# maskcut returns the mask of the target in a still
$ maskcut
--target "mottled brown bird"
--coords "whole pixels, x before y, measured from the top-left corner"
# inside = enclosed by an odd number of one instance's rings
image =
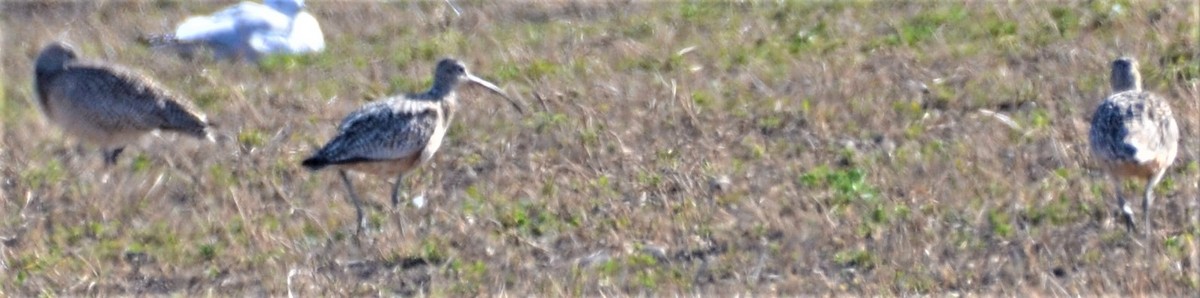
[[[396,175],[391,197],[393,206],[398,205],[400,185],[405,174],[430,160],[439,148],[458,104],[455,89],[463,82],[470,82],[484,87],[508,100],[521,113],[521,106],[499,89],[496,85],[470,74],[462,63],[453,59],[442,59],[437,65],[433,75],[433,86],[426,92],[388,97],[368,104],[351,113],[342,120],[336,136],[312,156],[303,161],[301,165],[313,171],[332,166],[336,167],[356,209],[360,231],[366,224],[361,206],[346,172],[350,170],[384,176]]]
[[[1111,82],[1113,93],[1102,102],[1093,114],[1089,136],[1092,154],[1109,173],[1115,188],[1120,210],[1127,226],[1131,231],[1135,230],[1133,214],[1123,195],[1122,180],[1128,178],[1138,178],[1146,181],[1143,202],[1144,232],[1149,233],[1151,228],[1150,214],[1153,201],[1153,189],[1163,176],[1176,157],[1179,138],[1179,130],[1168,102],[1160,96],[1142,90],[1141,80],[1136,61],[1131,58],[1123,57],[1112,62]]]
[[[183,99],[173,94],[149,78],[119,65],[98,61],[86,61],[79,59],[74,49],[68,43],[54,42],[44,47],[36,60],[34,85],[39,106],[48,119],[69,134],[102,147],[106,166],[115,164],[117,157],[128,144],[132,143],[145,134],[154,130],[173,131],[198,138],[211,140],[208,130],[208,125],[203,115],[194,111]]]

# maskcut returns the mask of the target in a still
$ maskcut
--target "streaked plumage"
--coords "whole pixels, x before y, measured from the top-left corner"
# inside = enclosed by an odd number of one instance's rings
[[[135,141],[144,134],[156,129],[176,132],[202,139],[209,138],[206,121],[203,115],[195,112],[183,100],[149,78],[117,65],[96,61],[81,61],[70,45],[63,43],[51,43],[42,50],[36,62],[34,83],[39,106],[49,120],[69,134],[102,147],[105,152],[106,164],[115,164],[116,158],[126,145]]]
[[[464,81],[476,83],[502,96],[520,111],[520,106],[493,84],[471,75],[462,63],[452,59],[442,59],[434,70],[434,82],[429,91],[423,93],[394,96],[370,103],[346,116],[341,123],[336,136],[311,157],[301,163],[312,171],[328,167],[337,167],[356,209],[360,230],[365,223],[360,204],[345,171],[350,170],[384,176],[397,175],[391,197],[393,205],[398,205],[399,186],[402,182],[403,175],[430,160],[439,148],[457,106],[457,97],[454,90]]]
[[[1179,130],[1168,102],[1161,97],[1142,90],[1136,61],[1129,58],[1120,58],[1112,62],[1112,87],[1114,93],[1105,99],[1094,112],[1089,136],[1092,154],[1112,176],[1120,208],[1129,229],[1134,229],[1132,212],[1128,207],[1122,193],[1121,180],[1127,178],[1139,178],[1147,181],[1143,204],[1144,228],[1148,234],[1150,227],[1150,210],[1153,200],[1152,191],[1176,157],[1179,138]]]
[[[314,156],[307,161],[305,165],[318,169],[330,165],[338,165],[362,172],[383,175],[406,171],[415,165],[428,160],[440,145],[440,139],[444,134],[447,118],[442,112],[444,108],[436,102],[411,100],[401,97],[392,97],[368,104],[345,118],[339,128],[339,134]]]

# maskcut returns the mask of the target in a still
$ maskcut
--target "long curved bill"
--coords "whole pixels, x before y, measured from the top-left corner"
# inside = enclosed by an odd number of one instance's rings
[[[473,82],[488,89],[494,93],[499,95],[509,101],[510,103],[519,113],[524,114],[523,108],[521,106],[516,100],[510,97],[494,84],[468,73],[464,76],[471,82]]]

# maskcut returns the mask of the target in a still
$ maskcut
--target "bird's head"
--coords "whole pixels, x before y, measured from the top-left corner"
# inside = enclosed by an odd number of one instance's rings
[[[444,88],[447,90],[451,90],[457,87],[461,82],[469,82],[483,87],[509,101],[518,112],[523,113],[523,110],[516,100],[510,97],[496,85],[471,74],[463,63],[453,58],[444,58],[438,62],[434,72],[435,88]]]
[[[304,0],[265,0],[264,4],[286,15],[291,16],[296,15],[305,8]]]
[[[66,64],[77,59],[77,55],[73,47],[67,43],[55,41],[45,46],[41,51],[36,61],[35,72],[38,76],[53,74],[65,69]]]
[[[1138,63],[1132,57],[1120,57],[1111,63],[1112,72],[1111,75],[1111,84],[1114,93],[1130,90],[1141,90],[1141,79],[1138,70]]]

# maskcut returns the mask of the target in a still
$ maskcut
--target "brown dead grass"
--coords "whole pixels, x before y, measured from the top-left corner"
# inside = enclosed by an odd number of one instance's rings
[[[0,174],[0,295],[248,294],[253,295],[481,295],[537,293],[560,296],[685,293],[725,296],[739,293],[905,295],[920,293],[1046,294],[1149,293],[1183,296],[1200,288],[1197,214],[1200,132],[1200,12],[1194,2],[1172,1],[1133,7],[1122,1],[1047,3],[737,3],[702,2],[608,3],[458,1],[467,12],[458,18],[441,1],[392,3],[318,2],[309,4],[325,29],[329,51],[311,58],[284,58],[257,66],[205,60],[190,61],[137,44],[139,35],[168,31],[189,12],[210,12],[228,3],[162,1],[79,3],[6,2],[0,5],[3,28]],[[352,238],[354,212],[335,173],[303,171],[298,162],[333,134],[338,119],[364,102],[389,94],[425,88],[433,61],[442,56],[461,57],[481,76],[498,82],[536,112],[520,116],[479,90],[465,90],[465,103],[436,162],[405,179],[407,197],[425,196],[428,207],[388,208],[388,181],[381,177],[354,176],[374,226],[363,238]],[[118,62],[144,71],[197,102],[219,126],[215,146],[164,133],[130,148],[117,167],[105,169],[96,149],[61,134],[32,106],[31,63],[41,46],[53,38],[71,41],[88,57]],[[1107,63],[1121,53],[1142,59],[1147,88],[1172,99],[1184,138],[1178,160],[1158,192],[1154,233],[1145,240],[1111,224],[1113,200],[1103,175],[1088,162],[1086,130],[1092,109],[1107,92]],[[1010,128],[982,109],[1011,117],[1019,128]]]

